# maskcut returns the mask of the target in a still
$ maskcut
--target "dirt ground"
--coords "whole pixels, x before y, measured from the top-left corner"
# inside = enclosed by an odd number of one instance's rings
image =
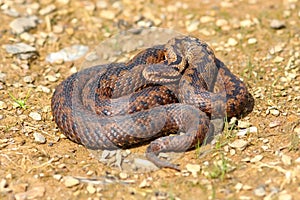
[[[0,199],[148,199],[264,199],[297,200],[300,194],[300,158],[299,149],[300,127],[300,5],[299,0],[242,0],[238,1],[222,0],[172,0],[168,1],[152,0],[95,1],[51,0],[40,1],[30,0],[0,0],[1,12],[0,42],[1,46],[0,81]],[[58,129],[53,120],[50,108],[51,97],[56,85],[81,67],[79,61],[50,63],[46,61],[47,54],[75,44],[87,45],[91,51],[102,41],[128,28],[154,26],[170,29],[206,40],[213,48],[217,56],[228,65],[230,69],[247,83],[255,99],[255,106],[253,112],[243,119],[236,130],[225,130],[215,144],[204,146],[193,151],[186,152],[175,162],[180,164],[182,171],[178,172],[170,169],[163,169],[147,173],[130,173],[106,166],[93,157],[87,149],[66,139]],[[19,55],[13,55],[5,47],[22,42],[36,48],[32,57],[21,59]],[[16,18],[36,15],[39,22],[30,29],[17,32],[11,23]],[[142,153],[146,147],[141,147],[136,150]]]

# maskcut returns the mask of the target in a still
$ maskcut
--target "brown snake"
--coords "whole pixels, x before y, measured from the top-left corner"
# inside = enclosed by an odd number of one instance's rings
[[[87,68],[72,75],[58,85],[53,95],[51,104],[54,120],[62,132],[71,140],[92,149],[106,149],[111,150],[121,148],[128,148],[149,143],[146,152],[146,157],[159,167],[167,167],[179,170],[178,166],[158,158],[159,152],[183,152],[202,142],[210,130],[210,119],[224,117],[242,117],[252,111],[254,104],[253,98],[242,81],[230,72],[228,68],[215,56],[213,51],[204,41],[188,36],[173,38],[165,44],[152,47],[142,51],[127,63],[115,63]]]

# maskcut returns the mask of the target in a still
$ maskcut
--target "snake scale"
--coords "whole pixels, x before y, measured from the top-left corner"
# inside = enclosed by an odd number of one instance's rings
[[[177,165],[158,158],[159,152],[183,152],[192,148],[197,144],[202,143],[211,130],[210,120],[219,117],[242,117],[253,111],[254,101],[245,84],[228,69],[215,55],[212,49],[202,40],[189,36],[181,36],[169,40],[166,44],[154,46],[146,49],[137,54],[128,63],[114,63],[87,68],[72,75],[57,86],[52,98],[51,106],[54,119],[59,128],[69,139],[90,149],[105,149],[109,150],[130,148],[147,143],[146,157],[159,167],[166,167],[180,170]]]

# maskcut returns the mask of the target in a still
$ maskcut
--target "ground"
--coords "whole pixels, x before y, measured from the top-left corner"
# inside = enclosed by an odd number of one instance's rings
[[[1,22],[0,42],[1,46],[0,85],[0,199],[232,199],[298,199],[300,192],[300,159],[299,148],[300,126],[300,30],[299,26],[300,12],[300,2],[296,0],[269,0],[265,1],[251,0],[232,1],[228,0],[179,1],[139,0],[108,1],[102,0],[97,1],[49,0],[44,1],[26,0],[0,0],[1,10],[0,14]],[[211,45],[217,55],[232,71],[246,82],[255,99],[254,111],[242,120],[237,130],[226,129],[216,143],[204,146],[185,153],[176,162],[180,164],[182,171],[178,172],[170,169],[163,169],[148,173],[136,173],[124,172],[105,166],[92,156],[87,149],[66,139],[58,129],[53,120],[50,107],[51,97],[56,85],[80,68],[80,61],[48,63],[45,57],[50,53],[75,44],[81,44],[93,49],[102,41],[128,28],[154,26],[170,29],[205,40]],[[6,45],[19,43],[20,41],[35,47],[37,54],[33,57],[22,59],[8,52]],[[40,21],[30,29],[17,34],[10,24],[15,18],[36,15]],[[244,127],[248,128],[246,133],[240,132]],[[136,151],[142,152],[146,148],[142,147]]]

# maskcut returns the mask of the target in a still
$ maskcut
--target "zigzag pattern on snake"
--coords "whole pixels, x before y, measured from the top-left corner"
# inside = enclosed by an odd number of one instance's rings
[[[51,106],[54,119],[61,131],[71,140],[92,149],[106,149],[111,150],[121,148],[128,148],[149,143],[146,152],[146,157],[159,167],[167,167],[179,170],[178,166],[158,158],[159,152],[183,152],[202,142],[212,129],[210,125],[210,119],[226,117],[243,117],[252,111],[254,104],[254,99],[243,82],[233,74],[229,70],[215,55],[213,51],[205,42],[191,36],[185,36],[172,39],[165,44],[156,46],[143,50],[127,63],[114,63],[96,66],[80,71],[72,75],[57,86],[52,98]]]

